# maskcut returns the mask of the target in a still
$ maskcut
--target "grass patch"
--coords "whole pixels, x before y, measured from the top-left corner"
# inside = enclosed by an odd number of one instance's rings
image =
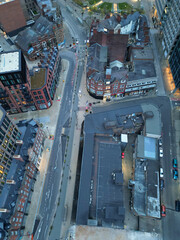
[[[125,2],[121,3],[120,4],[119,2],[118,7],[120,10],[125,10],[129,11],[133,9],[133,6]]]
[[[101,0],[88,0],[89,4],[92,5],[93,5],[99,2]]]
[[[85,1],[79,0],[74,0],[74,2],[80,6],[83,6],[83,2]]]
[[[144,9],[140,8],[136,8],[135,11],[137,11],[141,14],[145,14],[145,13]]]
[[[110,3],[104,2],[103,4],[99,5],[99,9],[103,9],[103,10],[111,12],[112,10],[112,3]]]

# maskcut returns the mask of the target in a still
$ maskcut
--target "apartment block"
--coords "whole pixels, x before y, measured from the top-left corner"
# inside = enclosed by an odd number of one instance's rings
[[[165,57],[167,57],[172,54],[171,53],[175,45],[177,40],[180,33],[180,6],[179,1],[175,0],[156,0],[156,5],[159,19],[161,23],[163,36],[163,40],[162,43]]]
[[[178,38],[178,39],[172,51],[171,55],[169,59],[169,63],[173,77],[175,83],[176,89],[179,88],[180,90],[180,34]]]
[[[58,49],[55,47],[51,48],[53,49],[48,50],[44,50],[40,55],[40,61],[37,66],[33,67],[34,68],[30,71],[31,81],[31,91],[36,104],[38,109],[46,109],[50,107],[53,103],[53,101],[57,85],[59,82],[59,77],[61,69],[61,59],[59,55]]]
[[[33,95],[31,93],[31,86],[30,81],[29,70],[26,64],[26,62],[21,50],[15,50],[17,51],[4,52],[0,54],[0,102],[3,108],[9,113],[13,113],[24,112],[37,109]]]
[[[21,134],[17,127],[12,122],[8,117],[4,109],[0,106],[0,195],[7,178],[7,176],[11,166],[13,156],[16,150],[17,146],[18,139],[20,139]]]
[[[1,171],[0,196],[0,207],[1,205],[0,214],[0,235],[4,237],[0,239],[18,240],[25,235],[25,223],[27,218],[35,181],[36,181],[36,175],[38,171],[42,153],[43,143],[44,145],[45,134],[42,128],[33,119],[21,121],[15,125],[11,122],[2,108],[0,108],[0,135],[1,139],[0,150],[0,160],[1,158],[0,167]],[[7,163],[5,163],[7,158]]]

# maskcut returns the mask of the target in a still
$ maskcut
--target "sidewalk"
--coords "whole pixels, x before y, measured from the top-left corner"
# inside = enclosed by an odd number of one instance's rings
[[[30,119],[34,119],[38,121],[43,124],[44,129],[47,135],[55,135],[56,126],[57,124],[57,120],[59,115],[59,111],[61,106],[61,101],[60,101],[63,94],[65,84],[64,79],[65,81],[69,66],[69,62],[66,60],[62,60],[62,68],[60,76],[60,81],[58,86],[57,87],[55,96],[52,107],[46,110],[36,111],[35,111],[23,113],[11,115],[9,116],[13,121],[17,122],[21,120]],[[37,179],[34,186],[34,191],[32,195],[30,207],[25,225],[24,235],[27,235],[27,233],[32,233],[33,231],[35,220],[39,210],[44,182],[47,169],[50,157],[53,142],[54,141],[47,138],[45,141],[44,148],[42,155],[42,157],[39,169],[39,174],[37,174]],[[22,240],[28,240],[29,238],[28,236],[24,236]],[[47,148],[51,148],[49,152],[48,153]]]

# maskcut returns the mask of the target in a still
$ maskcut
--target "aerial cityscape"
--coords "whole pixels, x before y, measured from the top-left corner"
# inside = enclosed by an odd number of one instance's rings
[[[180,158],[180,0],[0,0],[0,240],[163,240],[180,240],[180,178],[179,174]]]

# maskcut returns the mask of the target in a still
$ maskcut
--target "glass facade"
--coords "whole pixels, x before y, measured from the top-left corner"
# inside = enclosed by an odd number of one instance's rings
[[[3,114],[3,116],[0,122],[0,194],[2,190],[6,180],[8,172],[10,168],[13,156],[16,150],[16,140],[20,138],[21,135],[17,128],[9,119],[6,115],[6,114],[2,109],[0,106],[0,110]]]
[[[169,62],[171,70],[175,84],[176,88],[179,88],[180,90],[180,34],[179,37],[177,41],[173,50],[169,59]]]

